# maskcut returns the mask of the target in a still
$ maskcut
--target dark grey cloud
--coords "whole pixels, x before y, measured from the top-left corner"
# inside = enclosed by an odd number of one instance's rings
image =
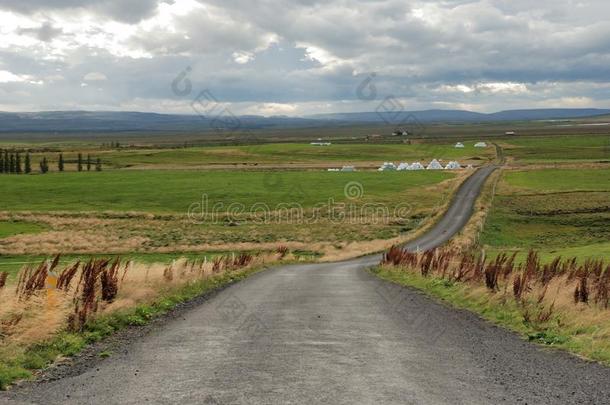
[[[19,35],[30,35],[34,37],[43,42],[49,42],[63,33],[62,29],[54,27],[51,22],[45,22],[38,27],[32,28],[19,28],[17,31]]]
[[[40,12],[58,11],[81,10],[92,11],[109,17],[118,21],[132,23],[137,22],[153,14],[161,0],[136,0],[132,1],[118,0],[22,0],[16,1],[12,0],[0,0],[0,8],[15,11],[22,14],[31,15]]]

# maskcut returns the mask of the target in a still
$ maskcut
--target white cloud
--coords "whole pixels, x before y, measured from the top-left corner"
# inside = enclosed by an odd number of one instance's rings
[[[25,80],[27,79],[22,76],[17,75],[11,72],[4,70],[0,70],[0,83],[22,82],[27,81]]]
[[[232,56],[235,62],[239,64],[245,64],[253,60],[255,55],[251,52],[239,51],[235,51],[237,52],[233,52]]]
[[[86,82],[92,82],[107,81],[108,79],[105,74],[98,72],[88,72],[82,79]]]

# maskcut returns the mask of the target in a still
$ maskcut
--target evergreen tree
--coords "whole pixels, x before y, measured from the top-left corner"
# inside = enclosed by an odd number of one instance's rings
[[[88,153],[86,163],[87,171],[90,171],[91,169],[91,158],[89,154]]]
[[[46,158],[47,157],[43,157],[43,158],[40,163],[40,170],[43,174],[48,172],[48,162]]]
[[[101,159],[99,158],[97,158],[95,169],[95,170],[99,172],[100,171],[102,171],[102,166]]]
[[[80,152],[78,155],[77,165],[77,169],[80,173],[81,172],[83,168],[82,161],[82,155]]]
[[[5,150],[4,153],[4,173],[8,173],[10,172],[10,168],[9,155],[7,150]]]
[[[9,159],[9,173],[14,174],[15,172],[15,155],[11,153]]]
[[[15,166],[16,164],[15,170],[17,174],[21,174],[22,172],[21,160],[21,156],[19,152],[17,152],[16,155],[15,162]]]
[[[26,152],[25,161],[25,167],[24,169],[26,174],[27,174],[31,173],[32,169],[31,168],[31,161],[29,152]]]
[[[4,173],[4,155],[3,150],[0,150],[0,173]]]
[[[58,170],[61,172],[65,171],[64,170],[64,161],[63,154],[60,153],[59,155],[58,162]]]

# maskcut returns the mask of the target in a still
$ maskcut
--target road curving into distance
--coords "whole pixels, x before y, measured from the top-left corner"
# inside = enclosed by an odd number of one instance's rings
[[[184,311],[138,339],[118,347],[111,357],[56,381],[30,384],[11,393],[0,394],[0,399],[23,403],[104,403],[129,404],[152,403],[243,404],[565,404],[607,404],[610,397],[610,368],[581,360],[566,353],[546,349],[524,341],[514,334],[485,322],[473,314],[441,305],[413,289],[393,285],[377,278],[364,269],[378,262],[379,255],[336,263],[280,266],[257,274],[220,292],[204,303]],[[495,167],[481,168],[462,184],[445,216],[426,234],[406,246],[410,249],[428,249],[444,243],[467,222],[482,186]]]

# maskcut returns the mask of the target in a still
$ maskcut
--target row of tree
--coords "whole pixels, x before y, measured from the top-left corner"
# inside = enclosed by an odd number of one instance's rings
[[[0,150],[0,173],[15,174],[28,174],[32,172],[31,161],[30,154],[26,152],[23,160],[20,152],[10,152],[7,150]],[[101,159],[97,158],[94,162],[89,154],[84,160],[81,153],[79,153],[77,159],[77,169],[79,172],[84,170],[91,171],[93,167],[95,171],[102,171],[102,166]],[[46,156],[43,156],[39,163],[40,173],[47,173],[49,170],[49,165]],[[66,164],[64,159],[63,154],[59,154],[58,161],[58,171],[63,172]]]
[[[29,153],[26,153],[25,158],[22,165],[22,158],[20,152],[13,153],[9,153],[9,151],[5,150],[4,151],[0,150],[0,173],[9,173],[13,174],[30,173],[31,171],[31,162]]]

